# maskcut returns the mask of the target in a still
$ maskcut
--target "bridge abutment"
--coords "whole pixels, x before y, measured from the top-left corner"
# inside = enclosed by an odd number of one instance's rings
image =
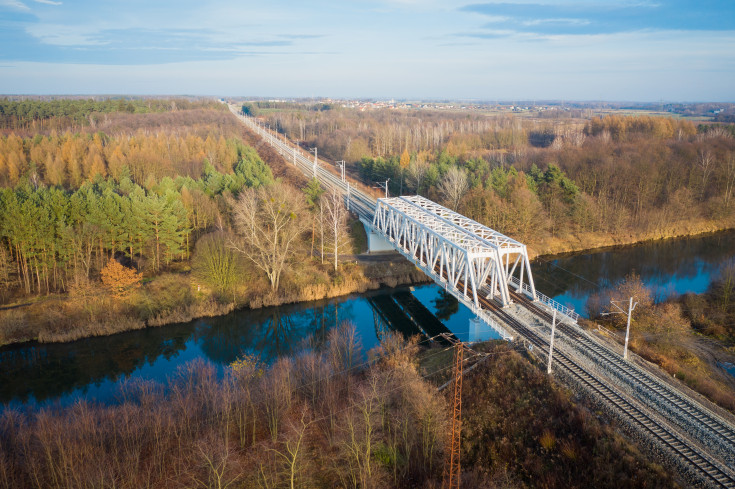
[[[368,253],[379,252],[395,252],[396,250],[395,246],[389,242],[383,234],[375,231],[372,227],[372,223],[367,223],[361,219],[360,220],[364,227],[367,237]]]

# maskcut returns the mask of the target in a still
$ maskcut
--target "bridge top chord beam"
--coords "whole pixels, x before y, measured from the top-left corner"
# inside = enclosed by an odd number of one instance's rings
[[[418,196],[402,196],[398,198],[408,202],[417,207],[438,217],[444,222],[455,228],[459,229],[463,232],[469,233],[482,241],[491,248],[497,250],[502,254],[507,253],[513,254],[518,253],[525,254],[525,245],[518,242],[470,219],[446,208],[434,202],[417,195]]]
[[[378,199],[377,209],[392,210],[424,226],[433,233],[441,236],[458,247],[463,249],[477,256],[490,255],[499,251],[503,253],[525,253],[525,245],[522,244],[495,231],[449,210],[422,197],[417,196],[405,197],[398,197]]]
[[[490,244],[499,248],[520,248],[526,246],[521,243],[503,234],[449,209],[419,195],[405,196],[401,198],[407,200],[424,209],[464,229],[470,233],[481,238]]]
[[[379,219],[378,214],[392,211],[411,221],[416,222],[433,234],[439,236],[456,247],[461,249],[475,256],[495,256],[496,249],[468,231],[452,225],[446,222],[438,216],[418,207],[399,197],[378,200],[375,220]]]

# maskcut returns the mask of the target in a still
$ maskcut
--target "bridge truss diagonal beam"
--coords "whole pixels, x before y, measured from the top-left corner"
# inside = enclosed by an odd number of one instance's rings
[[[505,291],[511,283],[516,286],[516,292],[526,291],[535,301],[537,297],[526,246],[519,242],[473,220],[419,195],[402,197],[400,198],[441,218],[445,222],[455,227],[468,232],[490,247],[497,250],[500,264],[504,264],[505,272],[495,278],[501,282],[496,286],[491,285],[491,290],[498,288]],[[527,283],[524,283],[524,274],[526,274]],[[480,280],[481,287],[485,280]],[[516,270],[519,270],[516,278]]]
[[[468,299],[479,309],[478,294],[488,291],[487,298],[498,298],[505,306],[511,302],[508,286],[512,282],[520,292],[524,283],[524,273],[530,281],[524,289],[534,291],[528,256],[524,245],[426,199],[416,196],[379,199],[373,221],[373,228],[382,234],[400,251],[438,282],[444,284]]]

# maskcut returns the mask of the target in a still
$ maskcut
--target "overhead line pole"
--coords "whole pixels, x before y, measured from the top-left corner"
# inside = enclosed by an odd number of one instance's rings
[[[601,313],[601,315],[623,314],[627,314],[627,322],[625,339],[624,342],[624,349],[623,358],[627,360],[628,358],[628,350],[629,336],[631,321],[632,312],[638,304],[639,302],[633,303],[633,297],[630,297],[629,300],[628,309],[627,313],[616,303],[616,301],[611,300],[611,305],[615,306],[619,311],[614,311]]]
[[[315,147],[310,149],[310,151],[314,152],[314,156],[313,173],[314,178],[317,178],[317,170],[318,160],[317,156],[318,152],[318,149],[319,148]]]
[[[377,183],[377,187],[374,188],[384,188],[385,190],[385,197],[387,200],[388,196],[388,184],[390,180],[390,178],[389,178],[384,181],[386,182],[375,182]]]

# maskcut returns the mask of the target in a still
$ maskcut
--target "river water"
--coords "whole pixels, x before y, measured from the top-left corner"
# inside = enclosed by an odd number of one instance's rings
[[[81,397],[102,402],[114,402],[120,382],[136,378],[163,381],[181,365],[193,359],[207,359],[222,369],[243,354],[254,354],[266,361],[294,351],[308,344],[317,344],[324,340],[330,329],[346,319],[357,328],[364,352],[376,346],[381,335],[388,331],[434,334],[444,326],[462,340],[499,338],[492,330],[470,330],[471,312],[435,284],[408,288],[386,289],[334,299],[255,310],[237,311],[225,316],[59,344],[32,344],[12,345],[0,348],[0,403],[22,406],[45,405],[51,403],[68,404]],[[672,294],[703,293],[725,264],[735,259],[735,232],[651,243],[596,252],[541,259],[532,265],[537,289],[585,315],[587,298],[602,288],[612,286],[634,270],[662,298]],[[429,312],[438,319],[421,320]]]

